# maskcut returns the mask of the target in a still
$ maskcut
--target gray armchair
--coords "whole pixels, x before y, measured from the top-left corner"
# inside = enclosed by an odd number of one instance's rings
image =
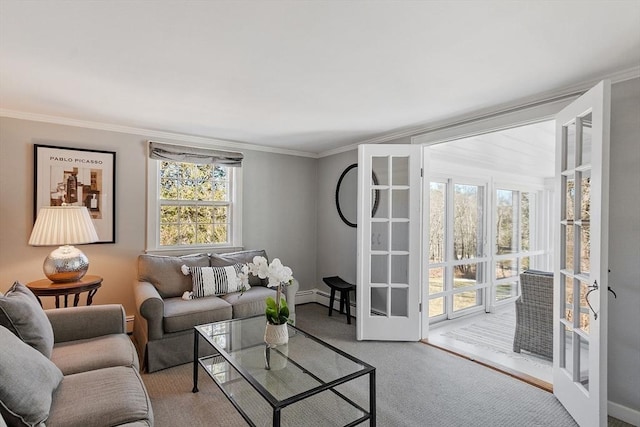
[[[553,356],[553,273],[533,270],[527,270],[520,275],[521,295],[516,301],[516,325],[513,346],[513,351],[519,353],[523,350],[530,352],[551,360]]]

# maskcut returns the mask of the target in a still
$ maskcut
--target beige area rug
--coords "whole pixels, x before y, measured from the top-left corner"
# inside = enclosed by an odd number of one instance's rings
[[[209,377],[201,369],[199,377],[199,393],[192,393],[192,364],[186,364],[150,374],[144,373],[142,377],[151,398],[156,427],[217,426],[233,427],[238,426],[248,426],[242,417]]]

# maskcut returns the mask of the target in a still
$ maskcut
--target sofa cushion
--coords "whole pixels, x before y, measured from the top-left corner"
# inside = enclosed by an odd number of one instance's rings
[[[220,267],[189,267],[185,265],[182,266],[182,272],[186,275],[191,275],[193,288],[193,297],[198,298],[215,295],[223,295],[232,292],[236,292],[240,291],[241,284],[239,276],[242,270],[243,264],[235,264],[230,266]]]
[[[177,332],[191,329],[196,325],[231,319],[232,317],[232,309],[230,304],[216,296],[211,296],[189,300],[184,300],[181,298],[169,298],[164,300],[164,314],[163,325],[165,333]]]
[[[231,293],[220,297],[231,305],[232,305],[233,318],[241,318],[248,317],[265,313],[266,306],[265,299],[270,296],[275,298],[276,294],[275,289],[259,286],[252,288],[248,291],[242,294],[238,293]],[[284,298],[284,293],[282,295]]]
[[[184,292],[192,290],[192,282],[190,277],[183,275],[181,269],[181,265],[205,267],[209,266],[209,254],[198,254],[182,256],[164,256],[143,254],[138,256],[138,280],[152,283],[162,298],[180,297]]]
[[[0,325],[3,326],[13,333],[23,341],[39,351],[48,358],[51,356],[54,340],[54,334],[48,318],[34,294],[25,286],[16,281],[4,296],[0,296]]]
[[[132,367],[139,370],[139,362],[135,348],[130,338],[125,334],[114,334],[112,335],[106,335],[94,338],[58,343],[54,346],[51,359],[60,369],[64,375],[68,375],[87,371],[109,367],[122,366]]]
[[[261,256],[268,260],[268,258],[265,250],[245,250],[247,251],[242,251],[220,254],[211,254],[211,266],[225,266],[232,265],[237,263],[241,264],[245,264],[253,262],[253,258],[257,256]],[[266,286],[269,280],[265,279],[260,279],[259,277],[249,274],[249,286]]]
[[[138,373],[135,369],[124,367],[111,367],[65,376],[64,381],[54,395],[51,413],[46,426],[63,426],[67,427],[94,426],[114,426],[136,421],[148,419],[153,425],[153,414],[148,394]]]
[[[22,425],[33,426],[45,422],[49,416],[53,393],[63,380],[62,372],[56,367],[54,363],[38,351],[22,341],[6,328],[0,326],[0,413],[9,425]]]

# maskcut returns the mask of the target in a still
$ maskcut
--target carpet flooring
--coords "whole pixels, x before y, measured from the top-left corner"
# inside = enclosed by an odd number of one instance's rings
[[[355,340],[355,322],[348,326],[343,315],[327,316],[327,308],[317,304],[306,304],[297,307],[297,326],[376,367],[378,426],[385,426],[573,426],[577,425],[552,394],[467,360],[421,343],[373,342]],[[200,393],[192,394],[192,365],[188,364],[142,376],[152,401],[156,426],[224,426],[228,427],[245,426],[245,422],[224,395],[206,375],[200,375]],[[317,424],[309,420],[301,419],[297,426]],[[360,398],[368,394],[364,386]],[[263,425],[269,425],[271,420],[266,418]]]

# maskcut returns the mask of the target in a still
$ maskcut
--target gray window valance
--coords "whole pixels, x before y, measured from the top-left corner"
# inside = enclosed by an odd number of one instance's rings
[[[149,141],[149,155],[152,159],[201,164],[212,164],[230,167],[240,167],[242,162],[243,157],[242,153],[202,148],[184,146],[161,143]]]

